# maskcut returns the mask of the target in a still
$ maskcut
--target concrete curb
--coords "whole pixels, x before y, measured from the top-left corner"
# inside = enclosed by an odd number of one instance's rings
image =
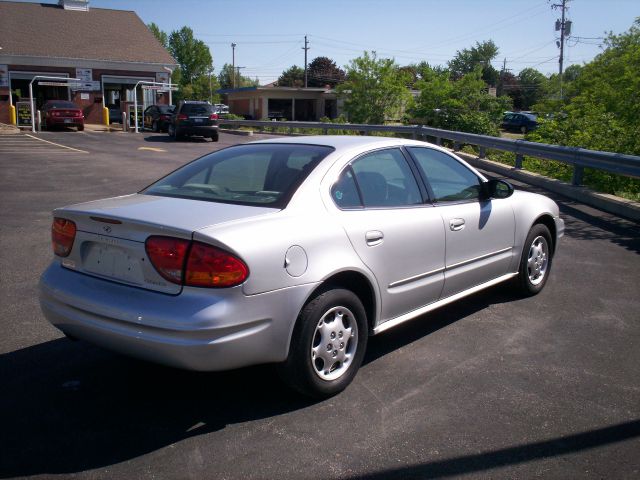
[[[604,211],[633,221],[640,222],[640,203],[608,194],[596,192],[584,186],[575,186],[559,180],[553,179],[534,173],[514,168],[494,161],[479,158],[473,155],[460,152],[453,152],[475,167],[490,171],[528,184],[542,188]]]
[[[13,125],[8,124],[0,123],[0,135],[3,134],[15,134],[20,132],[19,128]]]
[[[121,126],[117,128],[100,124],[85,124],[85,130],[95,132],[122,132],[123,130]]]

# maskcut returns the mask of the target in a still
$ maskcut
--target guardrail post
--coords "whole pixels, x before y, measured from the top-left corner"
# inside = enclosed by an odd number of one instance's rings
[[[578,165],[574,165],[572,179],[572,185],[578,186],[582,185],[583,181],[584,168],[582,166]]]
[[[479,155],[478,157],[482,159],[486,158],[486,147],[480,146],[479,149]]]
[[[437,146],[441,146],[442,142],[440,137],[435,137],[435,143]]]
[[[522,169],[522,165],[524,157],[522,154],[518,153],[516,155],[515,164],[515,168],[518,169]]]
[[[460,150],[461,146],[459,142],[455,141],[454,140],[453,150],[457,152],[458,151]]]
[[[417,134],[418,136],[417,130],[420,128],[418,127],[417,127],[413,129],[412,134],[412,138],[413,140],[417,140]]]
[[[327,135],[328,133],[328,129],[326,128],[324,128],[322,129],[323,135]]]

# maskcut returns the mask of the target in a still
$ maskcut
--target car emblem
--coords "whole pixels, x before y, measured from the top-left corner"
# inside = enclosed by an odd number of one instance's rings
[[[109,226],[104,226],[102,227],[103,229],[106,233],[110,233],[112,230],[113,229]]]

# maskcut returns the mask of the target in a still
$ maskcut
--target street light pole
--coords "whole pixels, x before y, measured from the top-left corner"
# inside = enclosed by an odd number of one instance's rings
[[[236,43],[231,43],[232,51],[232,88],[236,89],[235,88],[235,51]]]
[[[208,74],[209,72],[209,79],[210,97],[210,103],[213,104],[212,95],[212,81],[211,77],[212,73],[212,69],[210,67]]]

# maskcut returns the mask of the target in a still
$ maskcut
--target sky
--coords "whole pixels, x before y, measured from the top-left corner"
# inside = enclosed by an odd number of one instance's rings
[[[236,43],[236,65],[242,67],[241,73],[265,84],[275,80],[283,70],[293,65],[304,66],[304,35],[309,39],[309,61],[318,56],[327,56],[343,67],[365,50],[375,50],[380,57],[394,58],[400,66],[424,60],[435,65],[444,65],[460,50],[491,38],[500,49],[494,64],[500,70],[506,57],[506,67],[514,74],[527,67],[533,67],[547,74],[557,72],[559,50],[556,46],[557,34],[553,26],[561,11],[551,9],[551,4],[562,0],[255,0],[89,0],[92,7],[134,10],[145,23],[155,22],[162,30],[169,32],[188,25],[210,48],[216,73],[226,63],[231,63],[232,52],[231,43]],[[565,52],[565,66],[587,62],[601,51],[600,45],[605,32],[621,33],[629,29],[635,17],[640,17],[640,0],[569,0],[568,18],[572,21],[572,36],[567,42]]]

